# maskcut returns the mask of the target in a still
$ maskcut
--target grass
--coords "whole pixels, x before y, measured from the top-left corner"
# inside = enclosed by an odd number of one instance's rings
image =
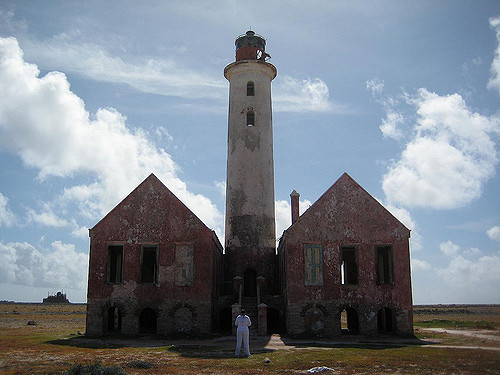
[[[467,313],[455,314],[453,307],[432,307],[446,313],[429,314],[429,308],[422,308],[424,314],[414,314],[418,338],[439,342],[446,347],[420,346],[416,345],[396,347],[392,345],[378,346],[368,344],[361,346],[349,344],[311,347],[303,346],[288,346],[284,349],[275,350],[267,347],[259,347],[253,340],[251,345],[254,355],[245,359],[233,358],[234,341],[169,342],[164,346],[139,347],[135,346],[113,347],[97,346],[93,348],[73,345],[79,331],[84,333],[85,317],[85,305],[60,305],[56,306],[9,304],[0,304],[0,374],[86,374],[80,371],[91,369],[113,371],[121,371],[126,374],[295,374],[306,373],[307,369],[319,366],[331,367],[339,374],[386,374],[390,373],[411,374],[500,374],[500,357],[498,351],[481,349],[474,350],[449,347],[445,345],[476,346],[494,346],[491,342],[478,339],[420,330],[425,327],[478,329],[486,334],[490,334],[496,330],[482,329],[489,327],[498,328],[498,308],[467,308],[472,314]],[[27,326],[28,320],[36,320],[37,326]],[[271,363],[264,363],[264,358],[269,358]]]

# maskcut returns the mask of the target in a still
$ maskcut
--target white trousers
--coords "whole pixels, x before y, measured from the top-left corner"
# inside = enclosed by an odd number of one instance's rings
[[[243,341],[243,346],[244,352],[246,356],[250,356],[249,343],[249,332],[248,328],[244,327],[246,328],[238,328],[237,331],[237,342],[236,347],[235,356],[239,356],[241,348],[242,343]]]

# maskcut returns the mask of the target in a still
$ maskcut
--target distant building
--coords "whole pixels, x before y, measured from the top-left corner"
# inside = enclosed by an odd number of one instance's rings
[[[90,253],[87,316],[87,335],[156,333],[167,335],[231,332],[235,316],[243,306],[253,321],[252,333],[262,335],[277,332],[298,335],[336,337],[343,332],[367,334],[386,333],[412,334],[413,330],[409,246],[410,231],[347,174],[342,175],[303,215],[299,216],[299,193],[291,193],[292,225],[285,231],[276,250],[271,82],[277,74],[276,68],[267,61],[264,38],[249,31],[236,39],[236,61],[225,67],[224,74],[230,83],[229,94],[228,144],[225,248],[215,234],[152,174],[90,230]],[[342,331],[342,315],[346,317],[347,327]]]
[[[68,299],[66,298],[66,294],[61,292],[58,292],[54,295],[50,295],[49,293],[48,297],[43,299],[43,303],[70,303]]]

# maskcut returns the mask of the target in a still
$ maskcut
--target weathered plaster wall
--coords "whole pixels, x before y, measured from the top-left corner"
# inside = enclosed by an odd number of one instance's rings
[[[273,141],[271,95],[271,81],[276,75],[276,68],[272,65],[263,61],[251,60],[243,60],[228,65],[225,69],[225,77],[230,81],[228,136],[227,183],[226,192],[226,248],[234,247],[261,248],[275,248],[274,178],[273,155]],[[246,126],[246,117],[249,111],[255,112],[255,126]],[[255,96],[247,96],[247,85],[250,81],[254,83]]]
[[[398,333],[412,333],[412,302],[408,237],[410,231],[405,227],[350,177],[345,173],[327,192],[286,231],[279,250],[285,270],[284,286],[286,295],[288,333],[300,334],[305,332],[307,311],[315,308],[320,310],[324,316],[324,334],[330,336],[340,334],[340,313],[346,307],[352,307],[359,312],[360,333],[377,333],[377,311],[383,307],[391,307],[394,311]],[[376,285],[375,254],[375,245],[392,245],[395,283],[386,285]],[[305,285],[304,244],[319,244],[322,248],[322,285]],[[341,285],[341,246],[351,245],[356,247],[358,267],[358,285]]]
[[[138,319],[140,311],[147,306],[154,309],[158,315],[157,333],[170,333],[173,329],[176,315],[178,321],[187,319],[185,314],[176,314],[175,309],[187,307],[192,313],[192,331],[210,332],[212,324],[212,305],[214,297],[216,266],[221,264],[222,248],[214,233],[208,228],[153,175],[151,175],[94,227],[90,231],[91,243],[89,271],[87,333],[97,335],[105,331],[107,308],[114,305],[119,306],[122,312],[122,333],[135,334],[139,332]],[[140,283],[141,250],[142,245],[158,245],[158,283]],[[114,284],[106,282],[107,246],[113,244],[123,245],[123,282]],[[190,253],[192,257],[192,275],[179,273],[180,267],[190,270]]]

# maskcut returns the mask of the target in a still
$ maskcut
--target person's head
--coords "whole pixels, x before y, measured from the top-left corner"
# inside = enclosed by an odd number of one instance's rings
[[[243,309],[240,310],[240,315],[245,315],[245,310]]]

